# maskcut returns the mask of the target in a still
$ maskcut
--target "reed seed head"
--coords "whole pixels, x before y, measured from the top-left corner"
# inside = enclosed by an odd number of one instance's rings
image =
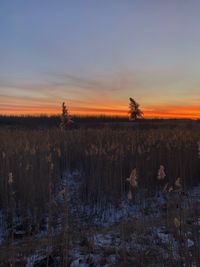
[[[159,180],[163,180],[166,176],[165,169],[163,165],[160,165],[158,172],[157,179]]]
[[[133,169],[131,173],[129,178],[127,178],[127,181],[129,181],[130,185],[134,188],[138,186],[138,180],[136,168],[134,169]]]
[[[176,228],[179,228],[181,224],[179,219],[175,217],[174,220],[174,224]]]
[[[11,171],[8,175],[8,184],[11,185],[13,184],[13,175]]]

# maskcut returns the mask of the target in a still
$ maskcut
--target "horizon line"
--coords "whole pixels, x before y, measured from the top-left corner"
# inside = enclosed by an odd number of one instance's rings
[[[5,113],[0,113],[0,117],[36,117],[34,118],[41,117],[57,117],[61,116],[61,113]],[[140,120],[156,119],[159,120],[183,120],[200,120],[200,117],[198,116],[193,117],[191,116],[160,116],[158,115],[152,116],[148,115],[150,116],[142,116],[144,117],[137,119]],[[73,117],[97,117],[124,118],[129,118],[128,113],[127,111],[127,117],[126,115],[118,114],[100,113],[95,113],[90,114],[84,113],[85,114],[75,113],[70,113],[70,116]]]

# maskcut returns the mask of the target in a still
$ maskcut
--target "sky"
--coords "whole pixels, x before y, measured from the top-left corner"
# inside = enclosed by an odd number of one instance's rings
[[[60,112],[62,102],[65,101],[71,114],[90,115],[102,114],[113,115],[127,115],[130,96],[138,102],[146,117],[200,118],[200,0],[103,0],[99,1],[87,0],[0,0],[0,114],[56,114]]]

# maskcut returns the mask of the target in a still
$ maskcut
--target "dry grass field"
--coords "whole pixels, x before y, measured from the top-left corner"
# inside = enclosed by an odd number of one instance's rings
[[[131,123],[123,122],[120,127],[115,126],[109,127],[109,123],[101,127],[77,127],[61,131],[57,129],[40,129],[34,130],[2,127],[0,131],[0,266],[135,266],[200,266],[200,190],[198,186],[200,181],[200,128],[198,122],[191,127],[187,127],[183,124],[167,125],[163,127],[157,123],[155,127],[147,127]]]

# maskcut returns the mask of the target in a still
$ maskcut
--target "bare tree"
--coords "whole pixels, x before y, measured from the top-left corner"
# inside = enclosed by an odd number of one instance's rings
[[[67,108],[64,101],[63,103],[62,103],[62,108],[61,121],[60,126],[61,130],[65,130],[67,127],[68,126],[72,124],[74,122],[72,121]]]
[[[136,119],[141,118],[143,117],[143,113],[141,109],[139,108],[139,104],[132,98],[130,98],[129,109],[129,119],[132,120],[138,120]]]

